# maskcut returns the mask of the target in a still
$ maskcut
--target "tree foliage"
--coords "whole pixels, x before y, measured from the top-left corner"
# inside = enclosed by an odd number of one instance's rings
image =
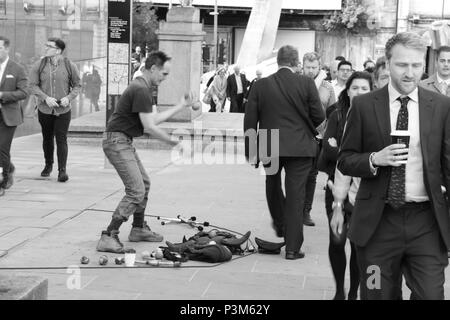
[[[333,31],[348,31],[352,33],[358,33],[364,30],[368,30],[367,22],[368,20],[368,16],[366,12],[366,8],[362,5],[361,0],[342,0],[342,10],[334,12],[334,14],[329,18],[324,20],[323,24],[325,28],[328,32]]]
[[[159,24],[155,10],[151,3],[146,3],[134,2],[133,7],[133,47],[140,46],[143,50],[147,47],[150,51],[158,49],[158,42],[157,37],[155,32],[159,29]]]

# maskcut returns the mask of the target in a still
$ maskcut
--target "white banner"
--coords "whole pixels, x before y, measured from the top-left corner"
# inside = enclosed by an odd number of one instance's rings
[[[304,0],[283,0],[283,9],[304,10],[341,10],[341,0],[322,0],[318,1]],[[253,0],[217,0],[218,7],[232,7],[249,8],[253,7]],[[193,6],[214,6],[216,0],[193,0]],[[177,0],[166,0],[144,1],[141,0],[141,2],[152,2],[155,4],[169,4],[171,1],[173,5],[178,5],[181,3]]]

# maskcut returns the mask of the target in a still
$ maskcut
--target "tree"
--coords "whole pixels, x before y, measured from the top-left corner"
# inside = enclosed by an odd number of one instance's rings
[[[159,28],[159,24],[155,10],[151,3],[147,3],[133,2],[133,24],[132,28],[133,40],[133,47],[140,46],[143,50],[147,47],[150,51],[158,49],[158,41],[157,37],[155,33]]]

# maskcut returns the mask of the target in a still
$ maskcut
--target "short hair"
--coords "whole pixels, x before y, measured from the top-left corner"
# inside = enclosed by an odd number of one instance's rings
[[[375,68],[374,75],[375,79],[377,79],[379,78],[380,70],[382,69],[386,69],[386,62],[387,60],[385,56],[378,58],[376,63]]]
[[[374,63],[375,65],[375,62],[373,60],[369,59],[365,61],[363,65],[364,69],[366,69],[367,64],[370,63]]]
[[[10,44],[10,40],[7,38],[3,36],[0,36],[0,41],[4,41],[3,42],[5,48],[9,48]]]
[[[145,69],[149,70],[154,65],[155,65],[159,68],[161,68],[166,62],[171,60],[171,57],[170,57],[165,53],[161,51],[153,51],[149,53],[149,55],[145,61]]]
[[[441,53],[444,52],[450,52],[450,46],[441,46],[437,51],[436,59],[438,59]]]
[[[346,58],[342,56],[338,56],[334,59],[337,61],[346,61]]]
[[[352,63],[348,61],[341,61],[338,65],[338,66],[337,70],[339,71],[342,66],[347,65],[351,67],[352,68],[353,68]]]
[[[47,41],[52,42],[54,42],[57,48],[58,48],[62,51],[60,52],[64,52],[66,46],[65,42],[62,39],[54,37],[51,37],[50,39],[49,37]]]
[[[303,65],[305,61],[309,61],[311,62],[318,61],[320,65],[320,61],[321,57],[318,53],[314,52],[308,52],[310,53],[306,53],[303,57]]]
[[[299,63],[299,55],[298,50],[294,47],[290,45],[285,45],[279,49],[277,56],[277,62],[279,66],[297,67]]]
[[[412,32],[402,32],[395,35],[388,40],[386,44],[385,51],[386,57],[389,61],[392,57],[392,51],[394,46],[398,45],[402,45],[408,48],[419,50],[424,52],[424,56],[427,49],[427,45],[425,41],[417,34]]]

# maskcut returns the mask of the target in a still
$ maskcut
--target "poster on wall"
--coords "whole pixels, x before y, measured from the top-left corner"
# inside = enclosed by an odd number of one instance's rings
[[[108,57],[107,89],[108,93],[107,96],[106,121],[108,121],[110,116],[114,111],[115,106],[120,96],[127,87],[129,83],[131,76],[130,59],[131,61],[132,19],[132,0],[108,0]]]

